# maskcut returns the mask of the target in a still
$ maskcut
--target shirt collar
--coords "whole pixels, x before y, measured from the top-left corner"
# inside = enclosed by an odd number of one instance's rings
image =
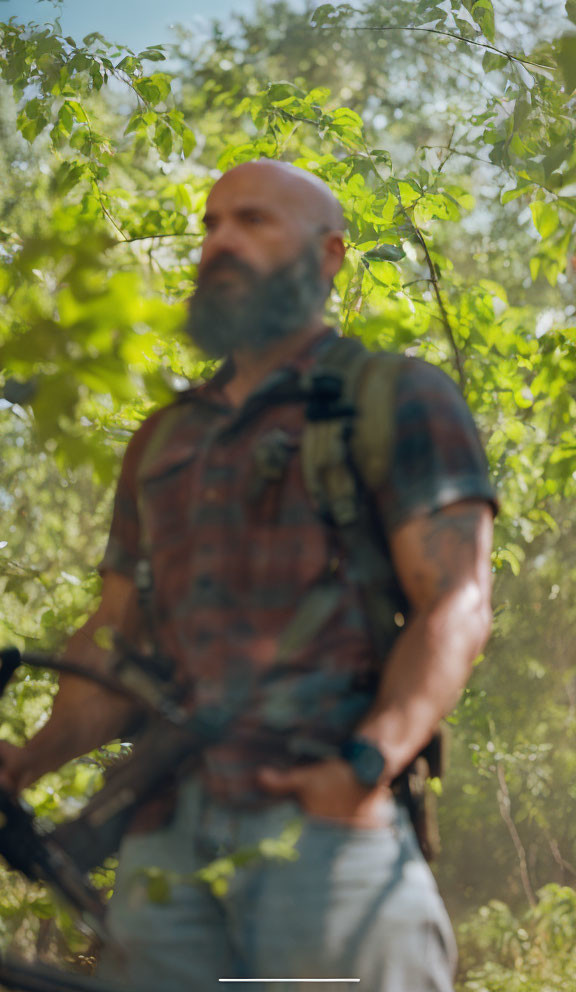
[[[274,387],[278,381],[285,381],[288,374],[299,375],[306,371],[313,365],[319,354],[335,340],[339,333],[332,327],[324,327],[322,331],[305,344],[302,349],[276,369],[272,370],[255,389],[253,394],[265,392]],[[227,357],[211,378],[194,389],[195,396],[214,402],[228,406],[223,390],[234,374],[234,361]]]

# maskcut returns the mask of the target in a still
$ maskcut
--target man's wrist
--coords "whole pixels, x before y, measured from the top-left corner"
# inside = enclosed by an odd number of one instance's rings
[[[375,742],[362,734],[358,733],[346,739],[340,747],[340,756],[348,765],[353,773],[355,778],[358,783],[368,789],[376,788],[386,780],[386,759],[384,753]]]

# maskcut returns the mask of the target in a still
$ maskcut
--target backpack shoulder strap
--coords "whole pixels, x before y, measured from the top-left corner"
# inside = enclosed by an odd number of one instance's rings
[[[370,353],[355,384],[354,403],[356,411],[350,445],[353,461],[366,488],[373,492],[379,489],[384,482],[389,468],[395,436],[395,401],[398,375],[406,356],[386,352]]]
[[[394,437],[394,400],[397,375],[404,356],[386,352],[374,353],[368,351],[358,339],[339,338],[322,355],[307,377],[304,385],[314,397],[307,410],[307,420],[302,439],[302,468],[307,489],[322,514],[330,518],[338,525],[345,526],[357,516],[358,495],[355,473],[366,490],[376,491],[385,479]]]

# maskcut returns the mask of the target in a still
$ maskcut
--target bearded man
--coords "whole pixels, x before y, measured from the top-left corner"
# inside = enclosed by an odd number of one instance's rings
[[[494,499],[473,421],[454,384],[437,369],[413,359],[403,359],[395,386],[392,452],[374,510],[396,587],[406,603],[406,618],[385,658],[377,659],[355,573],[335,531],[317,512],[303,479],[300,445],[307,420],[303,401],[286,402],[286,383],[300,383],[338,336],[323,323],[323,307],[345,254],[342,209],[322,181],[289,165],[261,160],[236,167],[217,181],[207,199],[204,242],[188,327],[191,340],[207,354],[226,358],[220,372],[144,422],[128,446],[120,476],[109,542],[101,567],[103,582],[101,607],[69,644],[69,654],[102,668],[108,659],[95,634],[102,626],[125,632],[140,562],[148,560],[153,578],[150,595],[161,652],[172,660],[172,680],[192,707],[248,693],[240,715],[220,742],[212,744],[178,784],[172,803],[168,793],[145,807],[121,847],[115,893],[109,911],[110,930],[125,949],[121,959],[105,948],[100,973],[133,988],[171,992],[216,989],[223,979],[260,980],[256,988],[311,988],[311,980],[360,981],[363,992],[450,992],[455,954],[450,923],[403,806],[393,798],[389,785],[427,744],[441,719],[455,704],[490,630],[490,548]],[[84,681],[63,677],[50,722],[21,750],[2,744],[0,782],[18,790],[44,772],[125,732],[133,715],[129,704]],[[294,861],[262,859],[237,869],[223,898],[190,879],[210,861],[279,834],[297,815],[302,826]],[[297,648],[278,648],[301,603],[330,573],[333,604]],[[271,488],[257,471],[263,442],[282,436],[284,457]],[[174,882],[168,902],[150,902],[141,868],[162,868]]]

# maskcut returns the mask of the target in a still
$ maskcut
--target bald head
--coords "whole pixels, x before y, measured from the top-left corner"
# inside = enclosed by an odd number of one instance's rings
[[[321,274],[325,281],[327,296],[333,279],[342,264],[345,249],[343,240],[344,220],[342,208],[328,186],[316,176],[292,165],[272,160],[260,160],[241,164],[226,172],[213,186],[207,199],[204,221],[206,229],[199,269],[199,274],[219,256],[227,255],[248,263],[262,275],[293,261],[305,251],[314,249],[319,255]]]
[[[345,223],[342,207],[326,183],[313,174],[290,164],[274,160],[262,159],[241,164],[228,171],[218,180],[213,189],[228,186],[232,183],[238,184],[245,189],[251,188],[296,212],[302,223],[318,230],[343,232]]]

